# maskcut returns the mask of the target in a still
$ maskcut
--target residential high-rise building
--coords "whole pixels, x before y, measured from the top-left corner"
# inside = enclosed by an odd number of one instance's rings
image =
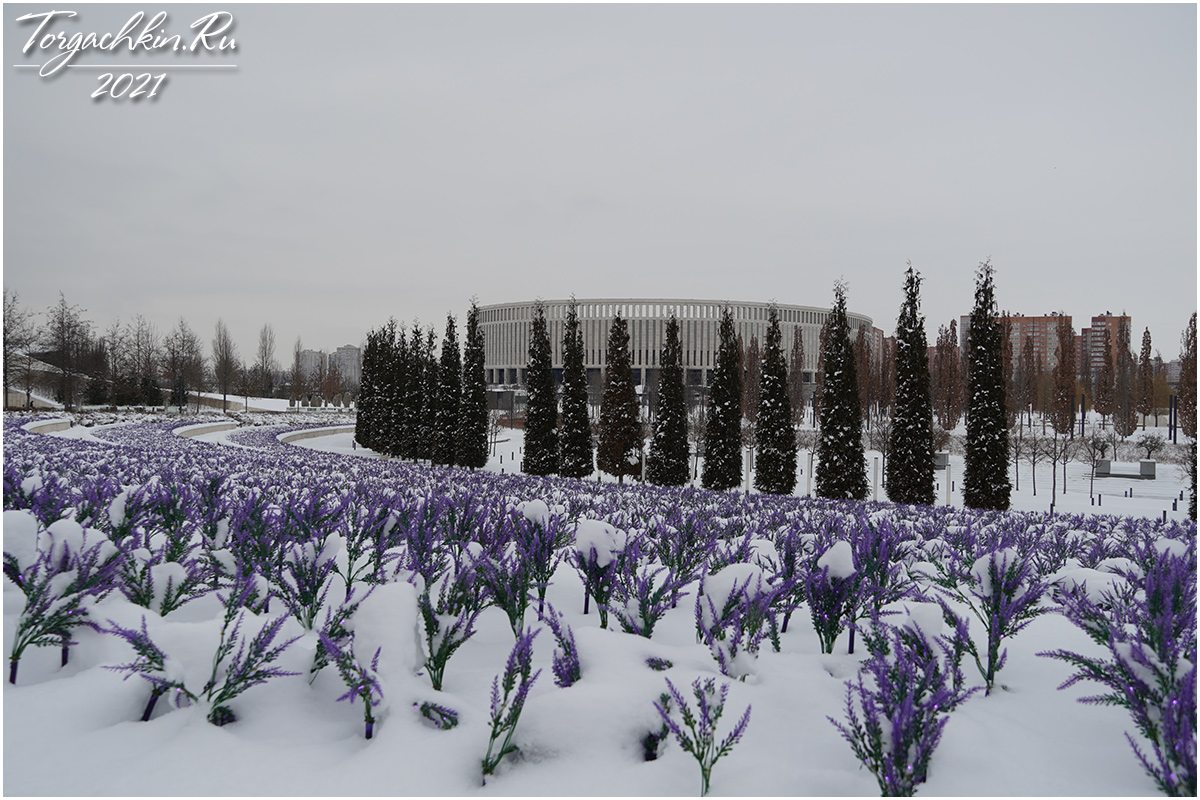
[[[359,347],[351,345],[343,345],[328,357],[331,365],[336,365],[342,377],[344,384],[348,387],[355,387],[361,382],[361,352]]]
[[[310,350],[306,349],[300,351],[299,357],[301,370],[306,377],[310,378],[324,371],[328,362],[327,354],[319,350]]]
[[[1031,340],[1034,358],[1041,370],[1048,371],[1057,366],[1058,333],[1057,328],[1060,320],[1065,316],[1070,325],[1071,316],[1054,313],[1042,316],[1026,316],[1019,314],[1009,314],[1011,350],[1014,368],[1017,364],[1026,340]],[[970,325],[970,315],[960,317],[959,330],[959,340],[960,352],[965,352],[966,340]]]

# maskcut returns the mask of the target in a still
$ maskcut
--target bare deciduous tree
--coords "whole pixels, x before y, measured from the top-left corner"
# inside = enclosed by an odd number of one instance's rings
[[[252,369],[253,375],[254,389],[260,397],[268,397],[273,394],[274,386],[274,373],[277,368],[277,364],[275,360],[275,335],[272,327],[269,323],[264,325],[260,331],[259,339],[255,362]]]
[[[10,387],[18,378],[18,372],[25,366],[31,365],[31,356],[30,352],[36,341],[36,329],[34,325],[32,310],[22,307],[17,293],[5,287],[4,291],[3,348],[3,378],[5,394],[5,406],[7,406]],[[31,386],[26,381],[26,404],[28,405]]]
[[[237,348],[228,329],[223,320],[219,318],[216,324],[214,338],[212,342],[212,359],[213,373],[218,391],[222,394],[222,411],[228,410],[227,397],[237,377],[239,362]]]

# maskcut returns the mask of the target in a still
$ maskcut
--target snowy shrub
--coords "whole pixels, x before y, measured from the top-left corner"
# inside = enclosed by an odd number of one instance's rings
[[[436,590],[436,605],[432,598],[435,586],[419,586],[417,603],[424,625],[426,660],[425,664],[434,690],[441,690],[446,667],[451,656],[475,633],[473,625],[487,602],[475,584],[475,573],[470,565],[462,564],[454,573],[441,579]],[[414,575],[414,582],[421,577]]]
[[[143,615],[141,630],[126,629],[109,620],[109,627],[102,630],[124,639],[133,649],[137,657],[134,661],[123,664],[104,667],[111,670],[126,673],[124,680],[136,674],[151,684],[151,694],[141,718],[142,722],[149,721],[158,700],[163,694],[172,693],[172,698],[177,708],[196,701],[197,697],[184,685],[182,668],[180,664],[162,651],[150,638],[146,626],[146,619]]]
[[[563,688],[571,686],[581,678],[581,666],[572,630],[566,623],[562,614],[556,611],[551,605],[547,604],[546,609],[541,618],[549,627],[556,641],[556,648],[553,656],[552,669],[556,686]]]
[[[747,563],[751,561],[753,541],[753,531],[748,530],[739,538],[731,536],[727,531],[723,532],[723,537],[714,541],[707,560],[707,570],[709,574],[715,574],[729,565]]]
[[[588,519],[581,519],[577,527],[573,563],[584,584],[585,592],[584,614],[588,609],[588,597],[595,599],[602,628],[607,628],[607,607],[619,567],[616,562],[619,557],[624,556],[627,540],[626,533],[604,522]]]
[[[370,489],[356,487],[354,496],[349,499],[341,524],[342,537],[344,545],[340,551],[334,570],[343,580],[347,594],[356,582],[379,583],[384,580],[383,569],[389,559],[387,555],[389,535],[398,521],[388,500],[375,496]]]
[[[853,560],[859,581],[859,593],[851,610],[849,654],[854,652],[855,623],[859,619],[868,618],[879,613],[883,606],[911,594],[914,587],[902,562],[907,550],[888,518],[879,518],[873,521],[864,519],[853,529],[850,540],[853,552]]]
[[[248,581],[234,587],[224,601],[226,608],[218,646],[214,654],[211,674],[201,693],[209,706],[207,718],[210,723],[220,726],[236,721],[237,717],[227,704],[248,689],[275,677],[298,675],[271,665],[299,636],[294,637],[277,646],[271,646],[288,616],[284,614],[263,625],[248,643],[240,629],[249,612],[245,607],[249,595],[254,591],[253,584]]]
[[[654,519],[647,537],[649,553],[662,565],[668,568],[685,583],[696,578],[715,544],[716,527],[708,524],[705,514],[701,511],[686,512],[679,506],[674,506],[666,519]]]
[[[338,698],[337,701],[347,700],[353,703],[356,698],[363,701],[365,734],[366,739],[372,739],[375,720],[373,710],[379,703],[382,698],[382,692],[376,676],[381,648],[377,648],[369,667],[363,665],[353,650],[353,635],[338,641],[327,635],[324,631],[317,632],[328,659],[337,667],[340,676],[347,687],[347,692]]]
[[[371,595],[375,587],[371,587],[361,598],[355,598],[355,589],[351,588],[343,603],[339,604],[336,609],[327,606],[325,618],[318,631],[318,639],[314,652],[313,664],[310,670],[309,683],[313,681],[320,670],[330,664],[330,654],[325,645],[326,640],[331,641],[340,648],[348,645],[353,638],[352,617],[364,600]]]
[[[81,625],[96,626],[89,619],[89,605],[114,589],[114,574],[120,559],[119,550],[107,537],[93,530],[89,532],[70,519],[61,519],[37,535],[37,555],[31,564],[18,566],[18,560],[5,558],[6,573],[24,594],[26,603],[18,618],[10,656],[9,682],[15,685],[20,658],[28,647],[60,646],[62,650],[62,666],[67,664],[73,629]]]
[[[1028,626],[1033,619],[1051,609],[1038,605],[1046,590],[1046,584],[1034,577],[1032,559],[1019,557],[1015,549],[1006,548],[980,556],[960,583],[950,584],[944,580],[938,582],[942,593],[965,604],[987,631],[986,655],[981,658],[978,644],[972,644],[970,650],[985,681],[987,695],[994,688],[996,675],[1005,663],[1007,650],[1001,650],[1002,643]]]
[[[1183,550],[1182,557],[1163,545],[1150,565],[1138,592],[1104,592],[1097,602],[1083,587],[1063,597],[1063,614],[1107,651],[1109,658],[1085,655],[1063,649],[1038,654],[1061,660],[1077,669],[1058,689],[1064,689],[1081,681],[1095,681],[1109,690],[1104,694],[1080,698],[1080,702],[1125,707],[1149,746],[1153,761],[1145,755],[1131,736],[1125,734],[1140,763],[1163,793],[1172,796],[1195,796],[1197,791],[1196,762],[1197,707],[1196,702],[1196,580],[1193,551]]]
[[[540,501],[532,501],[521,505],[522,516],[510,516],[507,523],[512,526],[511,536],[526,567],[529,584],[537,590],[540,615],[545,602],[546,592],[556,570],[564,555],[562,549],[570,543],[571,530],[555,515],[550,514],[546,505]]]
[[[122,539],[121,546],[124,554],[118,574],[120,590],[130,602],[149,609],[164,616],[212,590],[208,583],[209,574],[197,555],[198,545],[184,541],[178,533],[156,531],[137,526]]]
[[[920,627],[916,625],[900,628],[884,625],[875,614],[871,633],[863,636],[872,657],[863,664],[856,682],[846,681],[846,724],[827,717],[850,745],[855,755],[876,776],[882,796],[911,796],[927,778],[929,761],[948,720],[946,715],[977,689],[965,691],[953,687],[961,684],[961,671],[952,660],[953,647],[939,640],[945,660],[934,651]]]
[[[670,681],[665,679],[671,696],[681,713],[682,725],[674,720],[665,702],[656,702],[655,707],[684,752],[691,754],[696,759],[701,771],[701,796],[706,796],[709,790],[712,770],[719,759],[730,752],[743,735],[750,719],[751,709],[749,705],[733,729],[718,745],[716,741],[716,727],[723,713],[730,684],[723,683],[718,693],[713,677],[703,681],[698,677],[692,684],[693,694],[697,701],[697,711],[693,712],[688,702]]]
[[[633,562],[631,571],[618,573],[611,592],[611,601],[603,608],[613,614],[625,632],[651,638],[655,624],[688,592],[681,591],[687,582],[664,567],[640,566]],[[657,577],[665,572],[665,577]]]
[[[762,640],[769,635],[778,650],[778,632],[773,604],[784,590],[764,584],[762,570],[750,564],[730,565],[714,576],[702,576],[695,606],[697,638],[709,648],[723,675],[742,679],[751,674]]]
[[[305,630],[312,630],[331,586],[337,552],[340,542],[339,537],[331,536],[298,541],[285,541],[281,543],[281,558],[276,570],[269,575],[274,594],[280,598],[289,612]]]
[[[524,617],[530,601],[531,585],[531,574],[526,560],[514,545],[508,545],[504,553],[485,554],[477,563],[477,585],[488,594],[492,603],[503,610],[507,616],[514,635],[519,637],[524,624]]]
[[[818,636],[823,653],[832,653],[837,637],[846,625],[848,614],[856,603],[860,584],[859,577],[853,563],[853,552],[849,543],[843,540],[835,543],[819,558],[803,577],[805,599],[809,606],[814,628]]]
[[[540,631],[526,630],[518,638],[509,656],[502,674],[494,678],[492,687],[490,720],[491,730],[487,752],[482,761],[482,774],[486,785],[486,777],[493,774],[503,759],[511,753],[517,752],[518,748],[512,744],[512,739],[529,692],[542,670],[532,673],[532,641]]]

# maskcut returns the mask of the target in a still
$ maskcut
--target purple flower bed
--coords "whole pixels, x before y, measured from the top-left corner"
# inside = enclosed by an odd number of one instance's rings
[[[570,564],[599,613],[614,617],[627,636],[654,640],[656,623],[687,595],[695,599],[697,632],[723,675],[746,680],[778,647],[792,612],[808,605],[822,652],[831,653],[857,633],[871,637],[870,659],[849,686],[851,717],[838,727],[878,776],[884,791],[911,791],[924,777],[949,711],[970,694],[952,677],[966,652],[979,667],[978,684],[990,690],[1003,675],[1005,647],[1037,614],[1060,613],[1093,633],[1111,618],[1108,646],[1119,667],[1137,675],[1170,656],[1172,667],[1127,703],[1140,733],[1130,763],[1144,766],[1164,790],[1194,788],[1195,695],[1175,679],[1196,674],[1195,612],[1172,627],[1163,621],[1162,585],[1195,599],[1195,524],[1146,519],[991,512],[736,494],[506,475],[339,456],[280,444],[278,433],[319,426],[276,426],[240,431],[230,437],[240,448],[184,439],[171,432],[196,420],[145,423],[97,431],[109,444],[32,434],[20,429],[30,418],[7,417],[4,444],[5,574],[28,598],[19,645],[10,654],[11,677],[29,646],[79,647],[73,632],[86,625],[129,643],[138,658],[120,667],[149,681],[152,702],[168,691],[209,705],[208,717],[215,725],[236,721],[231,701],[247,689],[269,681],[305,680],[274,663],[298,637],[316,640],[313,671],[332,663],[346,685],[341,699],[360,705],[368,737],[379,723],[379,652],[357,642],[353,621],[364,596],[390,588],[412,593],[428,661],[420,666],[436,690],[457,668],[452,656],[472,635],[479,613],[493,607],[505,613],[518,645],[504,672],[504,698],[494,698],[492,743],[484,773],[495,772],[506,753],[532,678],[527,657],[537,630],[524,627],[534,616],[552,628],[557,692],[588,676],[571,630],[545,601],[545,588]],[[219,596],[224,621],[209,685],[186,686],[170,669],[170,655],[150,638],[154,631],[93,620],[89,608],[111,594],[163,618],[194,602]],[[887,632],[888,612],[907,601],[941,609],[954,634],[954,669],[924,640]],[[903,695],[910,751],[864,727],[889,708],[877,695],[888,681]],[[899,776],[903,763],[919,764],[920,781]],[[1086,671],[1085,656],[1056,655]],[[81,530],[68,547],[56,530]],[[1100,580],[1113,589],[1101,598],[1094,593]],[[975,640],[964,619],[974,613]]]

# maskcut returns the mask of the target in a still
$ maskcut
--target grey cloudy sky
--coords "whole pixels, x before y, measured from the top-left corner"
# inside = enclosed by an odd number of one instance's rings
[[[928,333],[971,308],[976,264],[991,256],[1000,307],[1029,315],[1064,310],[1080,325],[1108,310],[1133,316],[1135,348],[1146,325],[1165,359],[1178,355],[1180,333],[1196,306],[1196,6],[1188,5],[752,6],[4,5],[4,285],[39,310],[54,303],[60,290],[101,327],[142,312],[165,331],[182,315],[207,341],[222,316],[247,356],[264,321],[274,324],[282,362],[298,334],[312,348],[354,343],[389,316],[442,326],[448,310],[462,320],[472,294],[483,304],[541,297],[686,297],[830,305],[834,280],[845,277],[850,307],[893,332],[906,259],[921,271]],[[76,56],[78,65],[237,64],[237,70],[172,69],[154,101],[92,100],[102,69],[74,68],[48,80],[17,64],[42,64],[57,51],[20,52],[35,27],[16,18],[53,9],[78,12],[51,22],[46,31],[114,33],[136,12],[168,11],[165,31],[191,41],[190,23],[221,8],[234,14],[235,53],[91,52]]]

